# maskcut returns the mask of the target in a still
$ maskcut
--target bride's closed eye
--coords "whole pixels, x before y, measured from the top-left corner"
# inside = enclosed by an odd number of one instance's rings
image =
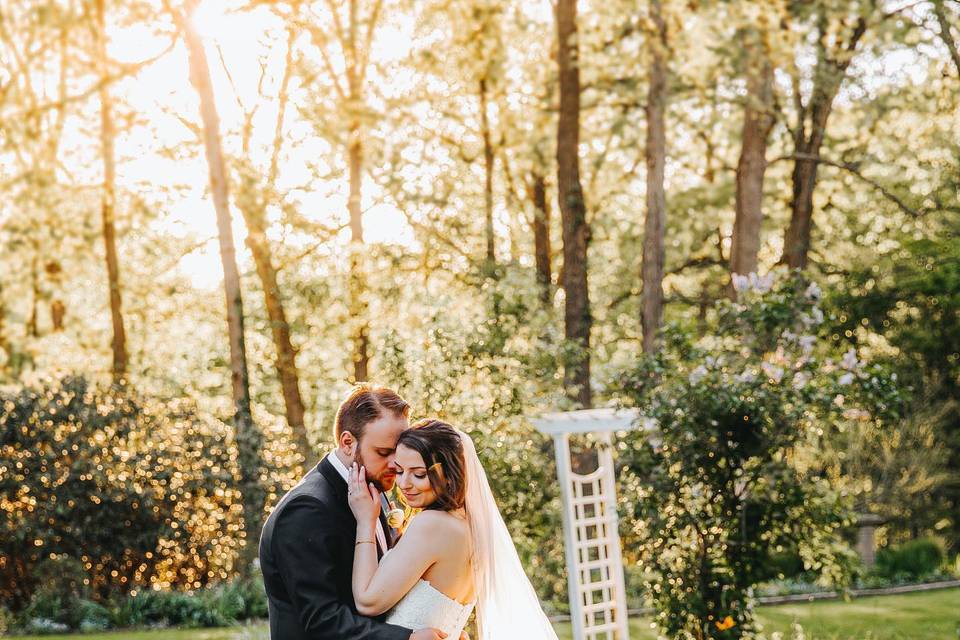
[[[421,472],[416,472],[413,474],[415,478],[420,479],[426,479],[427,475],[425,470]],[[396,469],[398,474],[404,474],[404,469],[399,465],[395,464]]]

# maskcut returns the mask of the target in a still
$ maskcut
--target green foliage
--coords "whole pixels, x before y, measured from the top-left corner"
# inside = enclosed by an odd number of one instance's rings
[[[52,633],[68,629],[86,632],[111,629],[128,629],[146,627],[162,627],[207,628],[228,626],[237,622],[267,618],[267,603],[262,581],[258,577],[238,580],[208,588],[192,591],[178,591],[149,589],[125,595],[120,593],[104,603],[93,602],[85,597],[84,593],[74,592],[55,585],[39,589],[33,596],[29,606],[18,615],[23,622],[19,627],[28,632],[38,634]]]
[[[0,606],[0,637],[4,636],[13,625],[14,617],[11,611],[6,606]]]
[[[636,561],[648,570],[647,588],[662,633],[671,638],[737,638],[755,635],[752,587],[774,575],[773,558],[789,549],[798,550],[804,565],[830,583],[845,583],[852,571],[852,554],[840,538],[852,507],[823,474],[816,457],[819,443],[828,435],[844,431],[849,424],[895,404],[899,396],[876,369],[866,366],[851,352],[836,360],[815,335],[823,314],[819,308],[819,289],[794,275],[776,281],[754,277],[737,280],[738,301],[719,304],[715,331],[698,339],[676,328],[667,334],[663,350],[624,374],[619,383],[624,394],[640,409],[652,434],[631,435],[621,457],[626,469],[622,478],[625,508],[632,508],[633,528],[626,536],[637,548]]]
[[[946,557],[942,546],[935,540],[927,538],[921,538],[903,544],[897,547],[888,547],[879,550],[877,554],[875,572],[879,575],[891,578],[921,579],[941,569],[945,561]]]
[[[946,537],[949,546],[954,549],[960,547],[956,515],[960,509],[960,412],[956,400],[960,386],[960,218],[952,214],[935,223],[936,234],[925,238],[905,237],[890,251],[872,264],[854,270],[847,282],[831,294],[828,305],[835,310],[834,339],[874,348],[904,380],[918,389],[912,409],[914,426],[922,429],[929,435],[913,446],[918,458],[905,468],[908,477],[896,479],[897,488],[915,486],[910,495],[893,495],[876,506],[892,523],[895,535],[906,536],[918,526]],[[894,477],[889,471],[890,461],[878,456],[875,477]],[[927,481],[917,482],[916,469],[927,469]],[[872,437],[872,442],[880,443],[881,437]]]
[[[59,624],[73,630],[89,631],[102,630],[111,626],[110,612],[103,606],[91,600],[91,590],[87,573],[79,561],[67,556],[55,556],[41,562],[36,566],[35,571],[39,586],[32,596],[28,605],[20,615],[27,622],[27,626],[56,629]]]
[[[158,403],[123,389],[99,389],[77,376],[0,395],[0,492],[6,512],[0,537],[0,591],[5,602],[23,606],[37,589],[53,582],[73,596],[105,596],[116,590],[123,592],[149,584],[198,587],[216,577],[226,578],[236,540],[234,456],[222,424],[200,418],[188,403]]]

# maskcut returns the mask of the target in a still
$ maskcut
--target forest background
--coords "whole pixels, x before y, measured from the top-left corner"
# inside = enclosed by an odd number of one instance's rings
[[[818,303],[812,333],[829,369],[873,362],[896,389],[874,394],[866,412],[843,411],[818,436],[813,463],[853,511],[882,516],[881,545],[934,535],[952,553],[960,548],[960,414],[956,402],[960,371],[960,4],[954,0],[604,0],[422,0],[187,0],[1,0],[0,7],[0,498],[5,517],[0,542],[0,592],[13,609],[25,607],[43,580],[42,563],[70,557],[96,592],[199,588],[248,573],[263,513],[330,444],[332,414],[352,383],[369,379],[396,388],[413,404],[415,416],[440,416],[473,432],[526,565],[546,602],[566,599],[551,444],[532,430],[527,419],[545,411],[636,402],[636,375],[658,357],[697,385],[710,351],[682,351],[679,333],[693,341],[722,332],[724,307],[750,291],[768,292],[798,272]],[[623,532],[628,559],[636,563],[644,534],[628,517]],[[779,383],[769,356],[758,353],[757,368]],[[627,490],[623,512],[636,512],[643,499]]]

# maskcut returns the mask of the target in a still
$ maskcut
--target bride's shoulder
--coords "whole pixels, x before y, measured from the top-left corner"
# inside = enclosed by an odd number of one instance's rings
[[[434,536],[441,535],[447,538],[458,539],[469,535],[468,525],[462,515],[451,512],[436,510],[424,510],[413,517],[408,528],[408,533],[413,533],[419,530],[428,531]]]

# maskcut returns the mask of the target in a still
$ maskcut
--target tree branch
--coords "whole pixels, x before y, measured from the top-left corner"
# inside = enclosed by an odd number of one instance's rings
[[[770,162],[771,164],[786,160],[799,160],[810,161],[840,169],[847,172],[873,187],[889,200],[896,204],[899,209],[912,217],[917,218],[923,217],[930,210],[918,210],[911,207],[901,198],[876,181],[863,175],[856,164],[833,161],[814,154],[797,153],[778,157]]]

